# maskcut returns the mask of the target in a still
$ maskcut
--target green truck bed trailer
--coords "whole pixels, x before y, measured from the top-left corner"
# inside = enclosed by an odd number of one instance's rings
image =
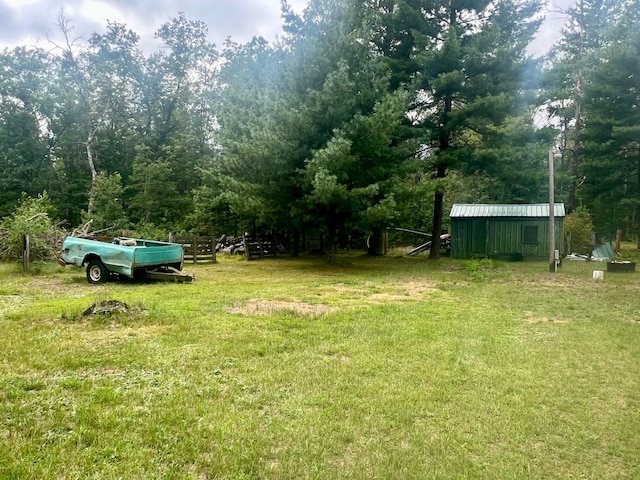
[[[118,237],[110,241],[104,241],[75,237],[67,237],[63,243],[61,255],[58,263],[63,266],[70,265],[81,267],[86,266],[86,275],[89,282],[94,284],[106,282],[112,273],[132,278],[144,278],[161,279],[175,281],[192,281],[194,276],[181,273],[184,259],[183,245],[164,242]]]

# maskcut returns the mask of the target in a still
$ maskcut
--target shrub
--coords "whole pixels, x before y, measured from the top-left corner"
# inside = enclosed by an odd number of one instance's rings
[[[31,198],[24,193],[16,210],[11,216],[5,218],[0,225],[0,257],[4,259],[18,259],[22,257],[23,243],[23,237],[28,234],[30,239],[30,258],[36,260],[43,260],[54,257],[57,253],[56,245],[58,237],[52,218],[55,218],[55,209],[46,192],[35,198]]]
[[[570,214],[566,216],[564,223],[565,241],[571,251],[567,253],[575,253],[588,255],[592,252],[593,246],[593,236],[594,232],[592,218],[587,209],[583,207],[579,207]]]

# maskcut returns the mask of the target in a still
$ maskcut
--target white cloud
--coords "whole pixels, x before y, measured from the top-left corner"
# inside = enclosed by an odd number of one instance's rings
[[[87,18],[96,19],[102,23],[103,21],[108,20],[120,23],[126,23],[127,19],[124,13],[119,9],[103,1],[87,0],[80,5],[79,14]]]
[[[141,37],[141,43],[145,49],[155,49],[157,43],[152,36],[161,25],[182,12],[191,20],[200,20],[206,23],[209,29],[209,39],[220,47],[226,38],[230,36],[237,42],[246,42],[254,36],[262,36],[272,41],[281,31],[280,1],[274,0],[71,0],[62,0],[58,2],[47,0],[0,0],[0,47],[33,44],[45,45],[49,37],[57,35],[56,21],[61,8],[74,25],[73,35],[87,38],[94,32],[104,32],[107,20],[125,24]],[[291,6],[297,11],[302,11],[308,0],[290,0]]]
[[[87,38],[94,32],[105,32],[107,20],[125,24],[141,37],[141,45],[145,51],[155,51],[159,44],[154,38],[154,34],[160,26],[183,11],[190,20],[200,20],[206,23],[209,29],[209,39],[220,48],[229,35],[235,41],[241,43],[248,41],[254,36],[262,36],[269,40],[273,40],[282,33],[282,21],[279,1],[275,0],[63,0],[57,2],[49,0],[0,0],[0,47],[7,46],[38,44],[44,47],[48,38],[57,36],[56,20],[61,8],[74,25],[73,35]],[[547,51],[555,40],[559,39],[559,31],[563,23],[562,16],[555,12],[568,8],[574,0],[548,0],[546,20],[528,51],[537,56]],[[295,12],[302,13],[309,0],[288,0]]]
[[[544,14],[544,20],[533,41],[528,48],[529,52],[535,56],[539,56],[544,54],[549,51],[553,44],[561,38],[561,30],[567,18],[564,12],[574,4],[575,0],[548,0],[545,7]]]
[[[19,8],[32,5],[38,3],[42,3],[42,0],[5,0],[3,3],[12,8]]]

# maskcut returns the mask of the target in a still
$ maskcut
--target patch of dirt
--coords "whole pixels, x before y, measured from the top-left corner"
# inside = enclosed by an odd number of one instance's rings
[[[276,301],[260,299],[251,299],[240,305],[235,305],[227,310],[232,313],[247,315],[267,315],[275,313],[288,312],[292,312],[300,315],[309,316],[319,316],[340,310],[336,307],[332,307],[324,304],[312,304],[301,302],[296,302]]]
[[[426,294],[434,293],[440,291],[433,283],[412,281],[398,284],[391,284],[383,287],[372,282],[366,282],[360,285],[354,286],[339,284],[331,286],[332,290],[340,294],[361,297],[365,297],[369,300],[375,303],[394,301],[402,301],[411,300],[422,297]],[[387,290],[382,292],[379,290]]]
[[[349,294],[364,295],[368,293],[368,288],[372,288],[373,284],[369,284],[365,283],[360,286],[354,286],[342,284],[336,284],[329,287],[332,291],[342,294]]]
[[[423,298],[425,295],[440,292],[440,290],[430,283],[413,281],[395,285],[390,285],[389,292],[381,293],[375,293],[368,296],[369,300],[382,303],[412,300]]]
[[[388,293],[376,293],[368,296],[368,300],[374,303],[382,303],[404,301],[411,300],[411,296],[407,294],[407,295],[394,294]]]
[[[439,292],[439,289],[433,284],[426,282],[409,282],[402,284],[401,288],[402,288],[411,296],[420,296],[428,293],[432,293]]]

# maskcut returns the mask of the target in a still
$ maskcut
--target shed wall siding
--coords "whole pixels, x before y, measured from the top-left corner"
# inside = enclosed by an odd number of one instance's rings
[[[472,256],[471,247],[471,240],[472,236],[471,227],[471,222],[467,220],[457,220],[451,219],[451,231],[452,245],[451,256],[454,258],[469,258]]]
[[[548,218],[526,218],[522,219],[510,218],[464,218],[451,220],[452,246],[452,257],[457,258],[469,258],[475,256],[499,256],[515,254],[520,254],[526,258],[546,258],[550,255],[548,242],[549,228]],[[557,218],[555,224],[556,242],[556,248],[562,252],[563,238],[563,218]],[[537,227],[537,243],[524,243],[523,233],[525,226]],[[484,222],[486,239],[478,239],[477,236],[482,234],[478,228],[478,222]],[[484,251],[477,251],[481,245]]]

